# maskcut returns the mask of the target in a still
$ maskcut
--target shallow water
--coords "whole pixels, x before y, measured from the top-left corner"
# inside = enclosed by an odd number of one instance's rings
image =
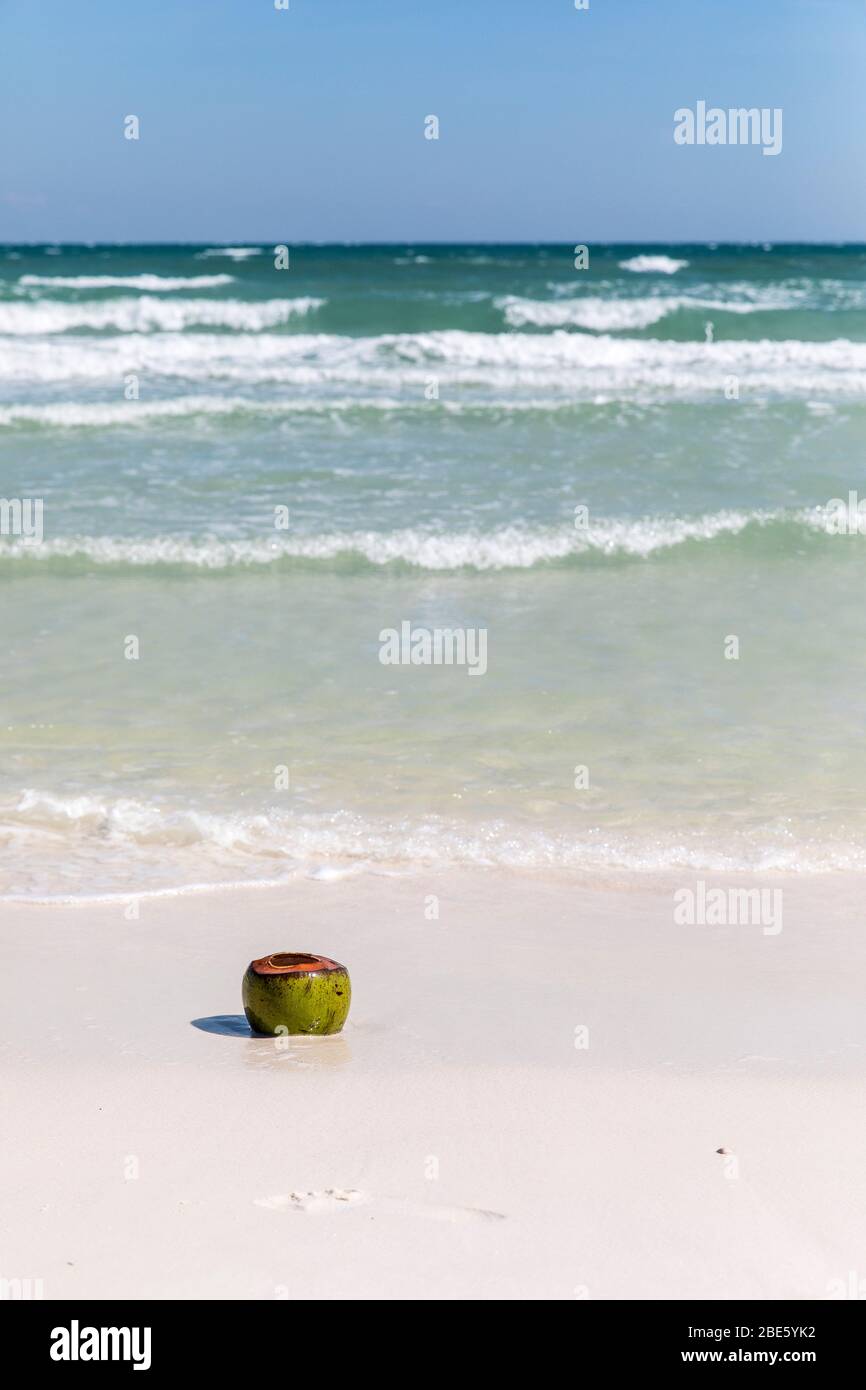
[[[82,895],[440,862],[489,862],[521,865],[863,868],[864,652],[861,612],[866,535],[833,533],[828,503],[865,487],[866,248],[617,247],[592,249],[590,271],[575,271],[570,247],[293,247],[289,271],[274,269],[273,248],[0,248],[0,491],[5,499],[43,499],[43,536],[0,535],[5,660],[0,785],[0,890],[7,895]],[[381,631],[416,627],[485,630],[488,668],[381,665]],[[127,637],[138,637],[138,660],[124,659]]]

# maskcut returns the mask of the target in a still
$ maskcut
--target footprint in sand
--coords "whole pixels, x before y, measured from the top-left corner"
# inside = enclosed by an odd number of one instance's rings
[[[369,1196],[354,1189],[341,1189],[333,1188],[316,1191],[293,1191],[289,1193],[255,1199],[253,1204],[274,1211],[322,1212],[335,1210],[344,1206],[359,1205],[369,1201]]]
[[[297,1191],[254,1199],[254,1204],[267,1210],[280,1212],[291,1211],[313,1214],[327,1213],[352,1206],[373,1204],[380,1210],[401,1214],[417,1214],[432,1220],[455,1222],[478,1220],[505,1220],[505,1213],[478,1208],[437,1205],[384,1197],[375,1198],[371,1194],[352,1189],[331,1188],[312,1191]]]

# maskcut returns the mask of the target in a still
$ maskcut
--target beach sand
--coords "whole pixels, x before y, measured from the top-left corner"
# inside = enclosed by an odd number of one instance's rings
[[[0,1277],[42,1279],[46,1298],[824,1298],[866,1273],[865,940],[856,918],[860,881],[833,876],[774,880],[784,891],[784,930],[675,925],[670,880],[638,877],[592,884],[562,875],[456,871],[400,877],[367,874],[329,883],[303,880],[282,888],[141,899],[137,921],[117,902],[73,906],[3,905],[0,914],[3,1124]],[[250,958],[279,949],[323,952],[349,966],[355,996],[346,1030],[335,1038],[275,1040],[249,1036],[240,1004],[241,975]]]

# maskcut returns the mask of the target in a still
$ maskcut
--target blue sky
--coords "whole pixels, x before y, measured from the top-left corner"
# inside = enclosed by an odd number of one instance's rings
[[[288,13],[266,0],[0,0],[0,240],[248,241],[535,240],[866,240],[866,2],[862,0],[590,0],[590,11],[575,11],[574,0],[291,0]],[[778,158],[751,147],[680,147],[673,143],[673,112],[700,99],[719,106],[782,107],[784,143]],[[123,118],[132,113],[142,122],[139,142],[123,139]],[[439,117],[440,140],[424,140],[424,117]]]

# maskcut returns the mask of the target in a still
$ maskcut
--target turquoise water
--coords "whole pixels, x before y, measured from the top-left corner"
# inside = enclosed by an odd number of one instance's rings
[[[275,268],[273,247],[0,247],[0,495],[43,502],[41,538],[19,534],[8,511],[0,540],[5,648],[0,729],[0,893],[74,896],[446,863],[498,863],[529,867],[864,868],[866,648],[862,615],[866,536],[832,534],[830,502],[866,490],[866,247],[590,247],[590,269],[575,270],[572,247],[292,247],[288,270]],[[473,678],[464,666],[383,666],[379,634],[402,624],[486,631],[487,674]],[[739,638],[739,660],[725,659],[727,638]],[[138,660],[125,659],[127,637],[139,639]]]

